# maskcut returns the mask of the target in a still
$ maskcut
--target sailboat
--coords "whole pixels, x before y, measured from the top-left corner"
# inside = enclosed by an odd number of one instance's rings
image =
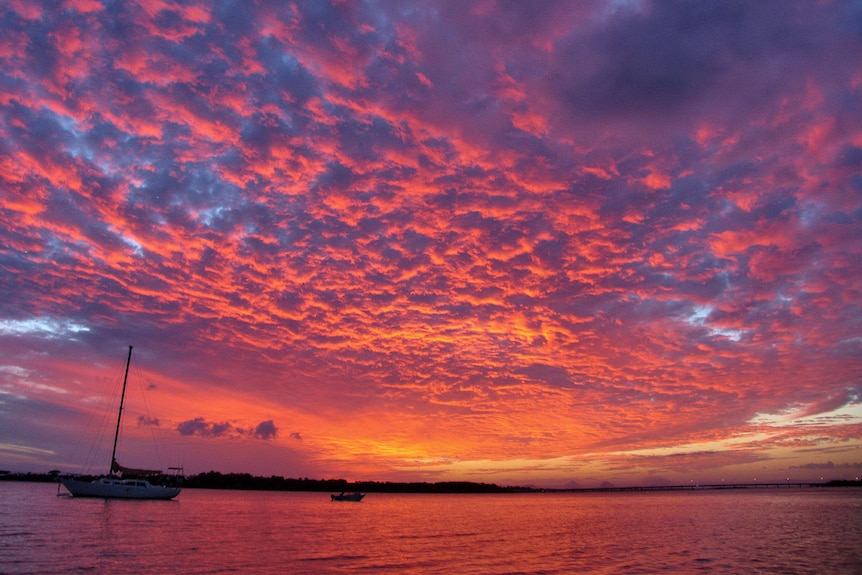
[[[161,476],[162,472],[158,470],[133,469],[121,466],[116,459],[116,452],[123,411],[123,406],[129,369],[133,347],[130,344],[126,365],[111,458],[111,464],[107,475],[91,480],[85,480],[74,478],[61,478],[62,485],[75,497],[88,497],[130,499],[169,500],[177,496],[181,489],[177,486],[162,485],[150,482],[147,477]],[[179,474],[180,468],[170,468]]]

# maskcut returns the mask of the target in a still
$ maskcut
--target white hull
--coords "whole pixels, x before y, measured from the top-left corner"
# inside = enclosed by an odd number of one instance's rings
[[[168,500],[177,496],[180,492],[180,488],[154,485],[145,480],[135,479],[123,479],[103,477],[92,481],[85,481],[74,479],[62,479],[61,481],[65,488],[75,497],[87,497],[153,500]]]

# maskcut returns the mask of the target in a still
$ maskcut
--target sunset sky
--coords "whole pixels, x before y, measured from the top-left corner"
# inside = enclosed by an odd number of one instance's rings
[[[135,346],[118,460],[127,466],[182,465],[186,474],[216,471],[299,477],[394,481],[463,480],[552,487],[854,478],[862,472],[862,4],[852,0],[676,1],[339,1],[2,0],[0,15],[0,470],[106,472],[127,346]]]

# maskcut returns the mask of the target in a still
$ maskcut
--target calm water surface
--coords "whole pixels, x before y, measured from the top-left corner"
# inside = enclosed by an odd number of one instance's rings
[[[641,574],[645,573],[798,574],[862,575],[862,489],[823,489],[591,494],[450,495],[369,494],[362,503],[332,503],[326,493],[243,492],[187,489],[173,502],[111,501],[56,497],[56,485],[0,482],[0,573],[55,574],[107,573],[114,574],[334,573],[463,574],[526,573]]]

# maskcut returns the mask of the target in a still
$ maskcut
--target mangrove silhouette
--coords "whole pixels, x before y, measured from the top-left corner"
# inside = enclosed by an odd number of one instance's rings
[[[495,484],[464,482],[440,482],[436,483],[416,482],[390,482],[364,481],[350,482],[344,479],[322,479],[271,477],[254,476],[248,473],[223,473],[215,471],[210,471],[201,474],[186,476],[182,479],[182,488],[273,491],[347,492],[352,491],[406,493],[509,493],[538,491],[529,487],[502,487]],[[70,476],[54,470],[48,473],[15,473],[0,469],[0,481],[51,482],[58,482],[60,478]],[[75,475],[83,480],[96,479],[96,476]]]
[[[182,485],[186,488],[200,488],[279,491],[350,492],[428,493],[506,493],[535,491],[528,487],[504,487],[494,484],[466,482],[392,482],[360,481],[352,482],[342,479],[334,479],[284,478],[279,476],[261,477],[245,473],[231,473],[225,474],[213,471],[187,477]]]

